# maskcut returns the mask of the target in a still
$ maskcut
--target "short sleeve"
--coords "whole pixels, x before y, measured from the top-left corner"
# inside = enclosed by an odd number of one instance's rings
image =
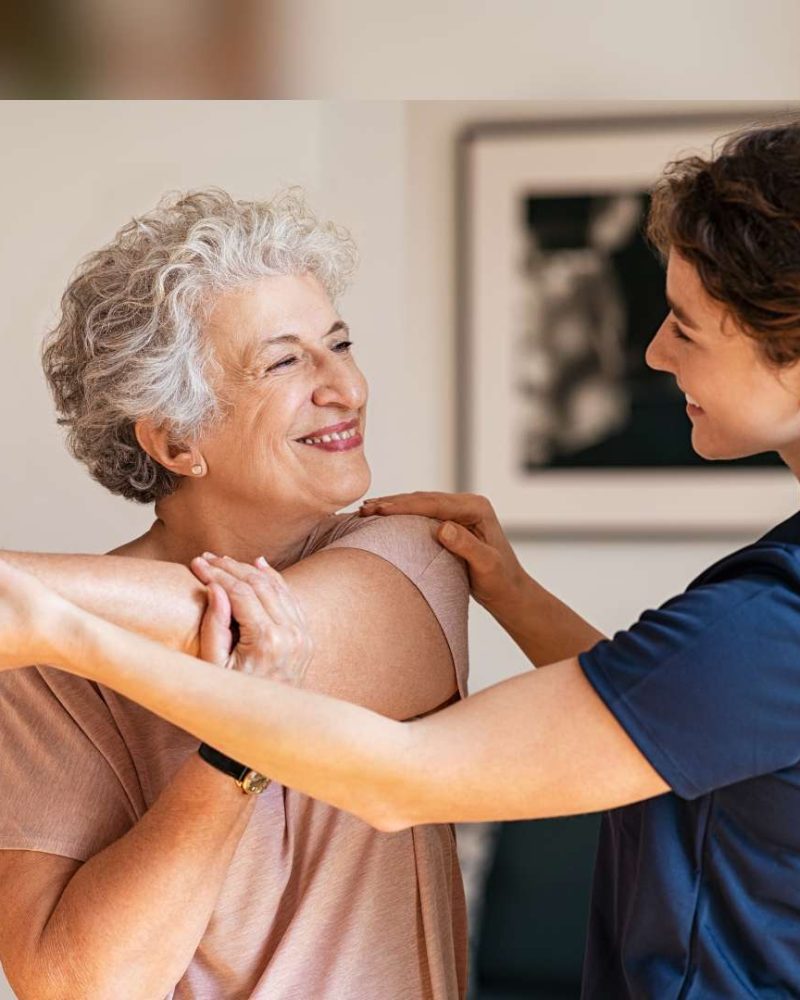
[[[435,535],[439,521],[414,515],[396,515],[387,517],[349,518],[343,522],[336,537],[323,548],[355,548],[374,553],[398,568],[418,589],[430,607],[444,633],[452,656],[460,695],[466,698],[468,678],[468,652],[467,621],[469,597],[469,582],[464,562],[442,547]]]
[[[691,588],[656,610],[646,611],[632,628],[601,642],[578,657],[585,676],[646,758],[679,796],[690,799],[727,785],[795,765],[800,757],[800,592],[781,576],[756,572]]]
[[[145,811],[133,764],[97,685],[50,667],[28,667],[0,673],[0,849],[21,849],[55,853],[84,862],[124,834]]]

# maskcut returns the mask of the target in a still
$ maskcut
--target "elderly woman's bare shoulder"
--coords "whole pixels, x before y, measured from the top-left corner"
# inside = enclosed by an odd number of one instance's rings
[[[464,567],[439,544],[434,534],[438,522],[419,516],[370,518],[347,515],[329,519],[315,535],[300,561],[285,571],[285,577],[305,608],[318,650],[308,678],[312,688],[359,703],[397,718],[408,718],[428,712],[466,690],[467,663],[466,634],[468,587]]]

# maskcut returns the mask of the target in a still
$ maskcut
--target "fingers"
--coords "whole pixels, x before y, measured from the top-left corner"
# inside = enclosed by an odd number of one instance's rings
[[[224,588],[229,598],[234,615],[242,630],[242,639],[245,643],[257,641],[271,624],[287,626],[299,631],[305,631],[306,625],[302,610],[280,574],[274,570],[261,558],[257,561],[258,569],[227,557],[217,557],[209,552],[193,561],[203,575],[204,581],[214,581]]]
[[[452,518],[457,519],[460,495],[436,492],[414,492],[364,500],[358,513],[365,517],[374,514],[415,514],[445,520]]]
[[[493,510],[488,500],[480,495],[466,493],[414,492],[364,500],[358,514],[368,516],[375,514],[416,514],[470,526],[493,516]]]
[[[232,611],[240,627],[240,640],[234,655],[238,669],[248,672],[267,671],[267,675],[295,684],[301,684],[315,648],[301,609],[282,577],[261,559],[256,561],[257,568],[226,557],[217,557],[209,552],[193,561],[199,576],[211,586],[218,586],[225,591]]]
[[[281,574],[268,565],[263,556],[254,561],[256,568],[246,563],[240,562],[229,557],[217,557],[210,553],[206,553],[209,563],[216,569],[254,587],[265,608],[276,621],[283,621],[300,626],[305,624],[304,617],[301,609]]]
[[[275,597],[283,612],[286,619],[299,626],[305,628],[306,622],[303,610],[281,574],[268,565],[264,557],[260,557],[256,560],[256,564],[262,572],[266,574],[267,578],[274,588]]]
[[[218,583],[208,582],[209,597],[208,606],[202,620],[200,630],[200,659],[223,666],[229,658],[232,644],[232,635],[230,626],[231,614],[231,606],[226,592]]]
[[[257,641],[271,623],[283,621],[282,610],[274,595],[274,589],[262,572],[226,557],[217,557],[208,553],[192,561],[205,575],[208,583],[215,583],[224,590],[230,603],[232,612],[240,626],[240,641],[246,644]]]
[[[472,574],[487,574],[496,568],[499,560],[498,552],[495,547],[482,541],[466,528],[451,521],[446,521],[439,529],[437,535],[438,539],[442,545],[455,555],[465,560],[469,565]]]

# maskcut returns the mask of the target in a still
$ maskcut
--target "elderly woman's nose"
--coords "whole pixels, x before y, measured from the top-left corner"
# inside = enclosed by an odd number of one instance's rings
[[[343,372],[339,369],[338,373],[329,369],[325,372],[320,374],[320,379],[314,390],[313,397],[315,404],[320,405],[340,404],[353,409],[360,408],[366,402],[367,390],[365,378],[358,372],[351,371]]]

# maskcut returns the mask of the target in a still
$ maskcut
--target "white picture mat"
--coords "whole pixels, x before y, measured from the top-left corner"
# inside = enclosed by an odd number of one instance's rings
[[[515,533],[530,533],[602,531],[660,533],[759,531],[792,514],[798,505],[798,484],[788,470],[774,468],[626,470],[543,470],[540,474],[526,473],[520,468],[514,433],[522,416],[513,388],[514,347],[521,322],[525,289],[521,266],[525,251],[525,234],[519,220],[521,200],[528,194],[563,196],[649,188],[669,161],[692,151],[708,154],[713,140],[732,128],[730,121],[666,125],[641,131],[625,126],[606,130],[546,131],[475,134],[467,144],[465,330],[458,349],[470,352],[462,371],[467,371],[469,406],[465,408],[462,440],[467,450],[464,489],[489,495],[505,527]]]

